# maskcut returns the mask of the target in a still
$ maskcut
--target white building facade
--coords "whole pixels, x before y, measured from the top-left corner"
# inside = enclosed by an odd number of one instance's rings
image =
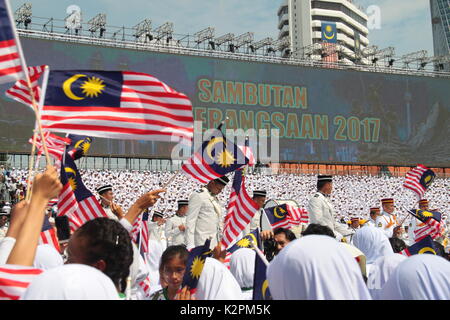
[[[278,12],[279,22],[278,26],[279,32],[279,39],[283,39],[288,38],[290,43],[290,52],[286,52],[286,55],[291,55],[296,58],[311,58],[319,60],[338,62],[339,61],[351,64],[361,62],[361,51],[369,45],[367,24],[368,18],[363,10],[350,0],[283,0]],[[327,50],[324,43],[331,47],[332,50]]]

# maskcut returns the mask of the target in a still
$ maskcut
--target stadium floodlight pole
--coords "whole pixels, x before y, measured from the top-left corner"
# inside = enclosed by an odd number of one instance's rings
[[[15,19],[18,27],[23,23],[25,27],[25,29],[28,29],[28,25],[31,23],[32,11],[32,4],[30,3],[25,3],[15,11]]]

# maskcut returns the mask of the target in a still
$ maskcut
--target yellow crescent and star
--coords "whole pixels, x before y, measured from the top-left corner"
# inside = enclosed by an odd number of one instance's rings
[[[94,76],[90,77],[84,74],[76,74],[64,81],[62,88],[65,94],[69,99],[77,101],[83,100],[87,98],[91,98],[98,97],[98,95],[103,93],[105,86],[104,81]],[[87,78],[80,86],[82,93],[86,96],[82,97],[78,96],[73,92],[73,84],[81,78]]]
[[[418,254],[423,254],[427,252],[430,252],[434,254],[434,255],[438,255],[437,254],[435,250],[432,249],[434,248],[429,247],[425,247],[421,249],[418,252]]]
[[[72,190],[76,190],[77,187],[76,176],[77,175],[75,170],[69,167],[65,167],[64,169],[66,173],[73,175],[73,178],[72,176],[68,178],[68,181],[72,189]]]
[[[325,27],[324,36],[327,40],[331,40],[335,38],[335,32],[334,34],[333,29],[331,25],[328,25]],[[331,32],[331,36],[329,35]]]
[[[78,140],[74,147],[75,148],[81,148],[83,152],[84,155],[88,153],[86,152],[90,149],[91,143],[91,142],[89,138],[85,138],[87,139]]]
[[[235,159],[232,153],[227,150],[226,147],[226,143],[223,137],[214,137],[216,138],[211,139],[206,148],[207,155],[222,167],[229,167],[234,163]],[[213,158],[212,153],[212,151],[217,144],[218,144],[222,142],[225,146],[224,150],[220,150],[219,152],[216,152],[216,154]]]
[[[284,208],[279,207],[275,207],[274,212],[274,216],[279,219],[284,219],[285,217],[286,210],[282,209]],[[283,215],[279,215],[278,212],[278,208],[282,214]]]

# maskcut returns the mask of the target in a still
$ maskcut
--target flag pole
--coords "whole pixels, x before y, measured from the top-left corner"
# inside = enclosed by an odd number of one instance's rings
[[[32,86],[29,74],[28,69],[23,52],[21,44],[14,22],[12,18],[13,17],[10,5],[8,0],[5,0],[5,3],[8,14],[8,16],[11,26],[16,42],[17,49],[19,53],[19,57],[22,68],[22,72],[24,73],[29,92],[31,97],[33,110],[35,111],[36,119],[41,137],[42,143],[46,158],[48,164],[51,164],[51,160],[48,152],[45,140],[43,135],[41,122],[40,115],[35,97]],[[48,68],[46,66],[46,71]]]
[[[32,148],[29,161],[28,180],[26,194],[25,200],[29,200],[31,196],[31,184],[34,166],[34,154],[35,154],[37,135],[36,130],[37,129],[33,130],[33,139]]]
[[[269,266],[269,263],[267,259],[262,252],[254,242],[252,239],[251,243],[253,247],[254,248],[257,255],[259,256],[266,266],[266,267]]]

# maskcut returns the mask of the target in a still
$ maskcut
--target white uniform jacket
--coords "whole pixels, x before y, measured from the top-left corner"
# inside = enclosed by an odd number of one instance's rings
[[[335,216],[333,206],[329,198],[320,192],[316,192],[310,199],[308,205],[307,211],[308,211],[310,219],[310,223],[318,224],[329,227],[334,233],[337,239],[339,240],[343,237],[352,233],[350,229],[346,226],[337,222]]]
[[[186,216],[181,217],[177,215],[175,215],[166,221],[165,228],[165,235],[168,242],[168,246],[175,245],[179,245],[186,244],[186,242],[185,231],[181,231],[179,228],[180,225],[185,225],[186,227]]]
[[[189,208],[186,217],[186,244],[188,249],[199,246],[204,244],[206,240],[211,237],[211,248],[217,245],[222,235],[223,225],[223,218],[222,209],[217,197],[211,194],[206,187],[202,187],[201,189],[192,193],[189,199]]]

